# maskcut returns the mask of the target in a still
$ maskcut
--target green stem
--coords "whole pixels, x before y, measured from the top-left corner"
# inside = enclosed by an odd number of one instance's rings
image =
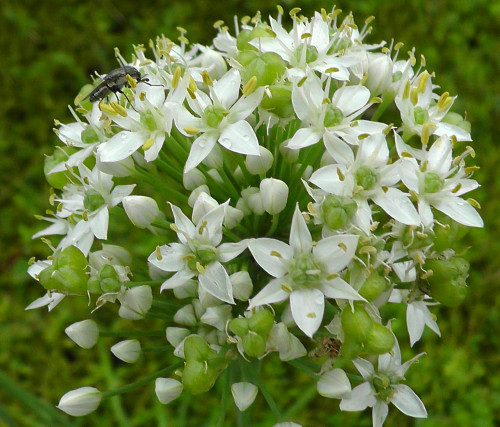
[[[271,227],[270,228],[266,235],[266,237],[270,237],[273,236],[276,231],[279,224],[279,221],[280,213],[273,215]]]
[[[128,392],[133,390],[144,386],[155,380],[159,377],[169,374],[182,366],[184,363],[180,362],[158,371],[140,380],[115,389],[106,391],[102,393],[102,398],[105,399]]]
[[[158,336],[165,336],[165,330],[140,331],[134,330],[112,331],[104,331],[100,330],[99,335],[103,337],[128,337],[132,338],[135,337]]]
[[[229,401],[229,396],[230,380],[229,369],[225,369],[221,376],[222,384],[221,405],[220,403],[219,417],[217,423],[217,427],[224,427],[225,423],[225,418]]]
[[[319,367],[315,364],[313,362],[309,362],[305,359],[294,359],[286,362],[289,364],[300,371],[317,380],[319,371]]]

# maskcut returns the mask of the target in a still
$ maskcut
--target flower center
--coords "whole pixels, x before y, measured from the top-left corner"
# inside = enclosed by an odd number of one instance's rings
[[[323,122],[325,127],[332,127],[337,125],[344,119],[344,115],[342,111],[338,108],[327,103],[325,113],[324,120]]]
[[[145,112],[141,112],[140,119],[141,124],[143,124],[149,131],[153,131],[157,129],[157,127],[155,119],[153,113],[150,111],[143,111]]]
[[[210,245],[206,245],[196,245],[195,249],[192,254],[187,255],[185,259],[189,268],[193,271],[199,272],[197,265],[199,264],[204,267],[212,263],[217,260],[217,255],[214,247]]]
[[[393,397],[394,391],[390,377],[382,373],[378,373],[372,380],[372,384],[375,389],[378,396],[378,399],[383,401],[389,403]]]
[[[303,253],[294,259],[293,264],[289,270],[289,274],[296,286],[302,288],[315,288],[319,287],[321,279],[321,269],[313,259],[311,253]]]
[[[209,106],[205,109],[204,114],[205,120],[208,126],[214,128],[218,128],[220,124],[223,119],[227,114],[226,110],[220,107],[210,106]]]
[[[428,111],[425,109],[419,106],[417,106],[414,110],[414,119],[416,124],[421,125],[427,122],[428,122],[429,118]]]
[[[294,56],[297,63],[302,63],[303,61],[304,55],[305,57],[305,62],[307,63],[311,63],[317,60],[318,56],[319,56],[317,48],[314,46],[302,44],[303,45],[298,46],[296,50],[294,52]],[[305,56],[304,53],[304,49],[305,51]]]
[[[367,166],[362,166],[356,171],[355,176],[356,180],[356,184],[360,186],[365,190],[369,190],[374,187],[374,186],[378,181],[378,176],[376,172],[372,169]]]
[[[103,205],[105,204],[105,201],[102,195],[95,190],[94,189],[90,189],[85,192],[84,197],[83,203],[85,208],[86,209],[91,212],[95,211]]]
[[[424,181],[424,192],[427,193],[435,193],[441,190],[443,187],[444,182],[443,181],[439,176],[439,175],[433,172],[429,172],[425,174]]]

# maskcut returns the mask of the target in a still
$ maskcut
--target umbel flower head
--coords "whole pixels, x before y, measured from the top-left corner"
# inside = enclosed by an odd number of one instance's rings
[[[373,425],[383,425],[390,402],[409,416],[426,417],[425,405],[402,380],[412,360],[401,365],[398,341],[387,323],[387,304],[405,304],[411,347],[420,339],[426,326],[440,335],[439,325],[431,310],[434,305],[456,306],[466,298],[469,263],[456,253],[457,241],[469,227],[483,227],[478,203],[465,195],[479,186],[473,177],[470,124],[452,109],[455,97],[439,91],[423,62],[418,66],[413,50],[402,60],[401,44],[366,44],[371,19],[360,29],[350,14],[342,19],[338,10],[321,10],[308,19],[292,8],[289,20],[280,6],[277,16],[265,21],[259,15],[243,18],[233,34],[221,21],[216,24],[218,33],[210,46],[190,44],[183,29],[178,44],[163,36],[150,43],[151,55],[140,45],[129,62],[115,51],[120,67],[78,93],[73,123],[60,124],[56,132],[62,143],[46,161],[45,174],[52,188],[49,199],[51,207],[41,219],[49,224],[33,237],[42,237],[50,250],[46,260],[32,260],[28,272],[47,292],[27,307],[31,309],[90,299],[90,320],[74,319],[65,332],[78,345],[89,350],[98,340],[121,337],[108,343],[112,353],[124,363],[140,363],[157,355],[160,370],[129,386],[101,393],[89,386],[63,395],[59,407],[75,417],[94,411],[103,399],[150,381],[161,404],[169,403],[183,393],[200,394],[211,390],[223,371],[230,370],[221,386],[239,411],[246,411],[261,392],[275,413],[279,410],[254,367],[272,353],[315,377],[320,395],[341,399],[340,410],[373,409]],[[98,325],[100,312],[117,303],[119,316],[139,323],[132,334]],[[166,332],[155,336],[161,321]]]

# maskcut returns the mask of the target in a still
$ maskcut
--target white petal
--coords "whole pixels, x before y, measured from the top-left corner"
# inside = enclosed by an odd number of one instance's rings
[[[323,283],[322,282],[321,289],[326,298],[353,300],[366,301],[361,295],[345,281],[339,277],[333,279]]]
[[[373,427],[382,427],[388,414],[388,405],[384,402],[382,402],[378,401],[374,406],[372,412],[372,421]]]
[[[254,401],[256,397],[258,392],[258,388],[254,384],[247,382],[241,382],[239,383],[234,383],[231,387],[231,391],[235,404],[240,411],[245,411]]]
[[[346,176],[346,171],[345,167],[339,167],[339,165],[327,165],[315,171],[309,180],[311,182],[325,191],[332,194],[341,195],[348,193],[353,188],[347,180],[341,181],[339,177],[338,170],[343,173],[342,175]]]
[[[107,206],[103,206],[98,210],[96,215],[89,219],[90,228],[94,235],[99,239],[105,240],[107,239],[107,235],[109,219],[109,212]]]
[[[114,162],[122,160],[128,157],[132,154],[137,151],[138,148],[142,146],[147,138],[145,134],[138,132],[122,131],[114,136],[106,142],[102,144],[98,147],[98,155],[101,162]]]
[[[249,309],[262,305],[275,303],[283,301],[289,298],[290,294],[282,289],[283,278],[272,279],[255,297],[250,300],[249,305]]]
[[[400,190],[393,188],[389,188],[386,192],[382,191],[372,198],[373,201],[385,211],[388,215],[406,225],[420,225],[420,217],[414,206],[407,195]]]
[[[312,337],[321,324],[323,318],[324,308],[324,294],[318,289],[299,289],[292,292],[290,296],[290,305],[293,318],[298,327],[308,336]]]
[[[455,135],[458,141],[472,141],[470,133],[466,131],[458,126],[449,123],[439,122],[435,131],[434,130],[434,134],[439,136],[448,135]]]
[[[217,248],[218,260],[221,262],[227,262],[235,258],[247,248],[248,244],[248,240],[246,239],[239,242],[231,243],[225,243],[221,245]]]
[[[432,226],[434,217],[433,214],[431,207],[427,201],[423,199],[418,200],[418,211],[420,215],[423,226],[430,227]]]
[[[163,404],[167,404],[172,401],[179,397],[182,392],[183,388],[182,383],[174,379],[168,378],[157,378],[155,382],[155,392],[159,401]]]
[[[285,243],[274,239],[264,238],[260,238],[251,241],[248,246],[253,256],[259,265],[268,273],[274,277],[283,277],[287,272],[286,262],[293,258],[293,249]]]
[[[307,252],[311,251],[312,245],[312,239],[311,235],[304,218],[297,204],[293,216],[290,234],[290,246],[294,249],[296,253]]]
[[[322,134],[315,132],[310,128],[303,128],[299,129],[288,143],[286,148],[294,149],[298,149],[306,147],[317,143],[321,138]]]
[[[184,266],[185,263],[184,258],[188,251],[187,251],[185,246],[179,243],[174,243],[167,245],[162,245],[159,249],[161,255],[161,259],[158,259],[157,252],[156,250],[148,257],[148,261],[156,267],[164,271],[173,272],[181,270]]]
[[[344,269],[352,259],[356,250],[359,236],[355,235],[339,235],[321,239],[313,249],[313,254],[315,259],[322,263],[323,267],[328,274],[336,273]]]
[[[341,369],[334,369],[329,371],[322,375],[318,381],[317,386],[317,390],[319,394],[325,397],[330,398],[337,398],[341,399],[343,398],[350,397],[351,393],[351,386],[348,378],[345,372]]]
[[[196,235],[198,238],[202,235],[208,235],[209,240],[212,245],[217,246],[222,239],[222,222],[223,222],[226,205],[223,204],[212,210],[206,214],[202,217],[197,225],[196,230]]]
[[[370,362],[366,360],[361,358],[356,358],[358,359],[353,360],[353,364],[354,364],[356,368],[365,380],[367,380],[371,378],[375,371],[373,366]]]
[[[410,340],[410,345],[413,346],[416,342],[420,340],[425,326],[425,322],[424,317],[422,311],[417,308],[414,303],[412,304],[408,304],[407,309],[406,316],[407,326],[409,334]]]
[[[222,132],[218,140],[221,145],[231,151],[238,153],[252,155],[259,155],[259,143],[254,130],[250,124],[244,120],[242,120],[235,123],[228,125]]]
[[[264,93],[264,88],[259,88],[247,97],[241,97],[231,108],[228,117],[232,123],[237,122],[245,119],[257,108],[261,101]]]
[[[184,214],[180,208],[176,206],[171,204],[171,208],[174,216],[174,221],[179,230],[183,231],[183,232],[193,239],[195,231],[195,226],[188,217]],[[177,233],[179,240],[186,245],[187,241],[186,236],[182,233]]]
[[[26,307],[25,310],[29,310],[39,308],[44,306],[48,306],[49,311],[59,303],[66,295],[61,293],[51,292],[50,294],[48,293],[41,297],[35,300]]]
[[[420,399],[411,388],[404,384],[399,384],[396,388],[394,395],[391,401],[400,411],[409,416],[420,418],[426,418],[427,414],[426,409],[423,403]]]
[[[238,99],[241,80],[239,71],[235,69],[231,69],[218,81],[213,85],[213,90],[217,98],[225,109],[229,109],[236,101]]]
[[[434,142],[429,150],[428,155],[428,165],[427,170],[435,172],[439,174],[440,176],[447,175],[451,165],[452,161],[452,146],[451,142],[449,138],[445,136],[440,138]]]
[[[206,291],[221,301],[234,304],[232,285],[229,277],[224,267],[218,262],[214,262],[205,268],[205,273],[199,275],[199,283]]]
[[[209,155],[215,144],[217,140],[217,134],[209,133],[207,132],[198,137],[193,143],[191,147],[189,155],[184,168],[184,174],[194,168]]]
[[[360,85],[358,86],[346,86],[338,89],[334,94],[332,98],[332,105],[333,105],[341,109],[345,117],[365,106],[370,98],[370,91],[365,87]]]
[[[82,387],[68,392],[62,396],[57,407],[68,414],[74,416],[81,416],[86,415],[96,410],[100,403],[102,398],[102,393],[97,388],[91,387]]]
[[[324,135],[324,141],[325,147],[330,155],[338,162],[344,165],[348,166],[354,163],[354,156],[352,150],[346,142],[337,137],[334,133],[330,132],[326,132]]]
[[[180,286],[184,285],[190,279],[195,276],[194,272],[189,271],[183,269],[174,274],[174,275],[163,283],[160,289],[161,292],[165,289],[173,289]]]
[[[361,411],[368,407],[372,406],[376,403],[376,399],[373,394],[371,386],[369,382],[365,382],[355,387],[351,392],[351,397],[342,399],[339,406],[342,411]]]
[[[483,227],[484,223],[478,212],[466,201],[458,197],[449,196],[433,203],[434,207],[456,221],[464,225],[472,227]]]

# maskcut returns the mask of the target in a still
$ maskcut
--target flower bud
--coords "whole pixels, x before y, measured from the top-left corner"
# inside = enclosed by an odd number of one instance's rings
[[[176,323],[185,326],[193,326],[197,324],[197,319],[195,315],[193,305],[185,305],[176,312],[173,319]]]
[[[246,354],[250,357],[258,357],[262,356],[265,352],[266,348],[266,339],[254,332],[250,331],[249,333],[242,338],[243,347]]]
[[[387,328],[385,326],[373,321],[372,326],[364,343],[364,352],[371,354],[381,354],[389,352],[394,347],[395,343],[395,339],[393,333]]]
[[[142,286],[134,287],[127,290],[123,296],[119,296],[118,298],[121,304],[119,311],[119,316],[126,319],[133,320],[138,320],[144,318],[146,314],[149,310],[152,304],[152,292],[151,287],[144,285]]]
[[[274,317],[272,313],[267,310],[263,309],[256,312],[253,316],[249,318],[249,329],[255,332],[263,337],[264,337],[266,340],[274,323]]]
[[[260,193],[262,197],[262,202],[264,210],[270,214],[273,215],[277,214],[283,210],[286,206],[289,191],[287,185],[283,181],[273,178],[266,178],[260,182]]]
[[[234,298],[243,301],[247,301],[252,293],[253,288],[253,284],[250,276],[247,271],[240,271],[235,273],[230,276],[230,280],[233,288],[233,294]]]
[[[195,204],[201,193],[205,193],[210,196],[210,191],[208,186],[205,184],[203,184],[192,191],[188,199],[188,202],[189,206],[193,208]]]
[[[224,180],[221,176],[217,169],[212,168],[207,171],[207,173],[212,179],[215,183],[223,185],[225,184]]]
[[[388,287],[388,283],[382,275],[378,271],[373,271],[367,278],[360,289],[359,294],[367,300],[370,301],[375,301],[382,293],[386,291]]]
[[[188,329],[176,327],[167,327],[166,330],[166,338],[167,340],[174,348],[178,346],[186,337],[190,335],[190,333]]]
[[[288,147],[288,144],[289,140],[287,140],[280,144],[279,149],[280,153],[284,158],[284,160],[288,163],[293,163],[297,162],[300,152],[300,150],[292,149]]]
[[[83,416],[95,411],[101,402],[102,394],[97,388],[91,387],[82,387],[68,392],[62,396],[57,407],[59,409],[72,416]]]
[[[291,85],[278,84],[269,86],[269,87],[261,102],[261,107],[281,118],[288,118],[293,116],[294,112],[291,98],[292,90]]]
[[[368,71],[367,78],[364,85],[370,90],[372,96],[382,95],[390,88],[392,81],[393,63],[389,55],[382,53],[368,53],[369,57]]]
[[[192,169],[183,174],[183,184],[186,189],[191,191],[200,186],[206,183],[206,179],[204,174],[198,169]]]
[[[267,149],[265,147],[259,146],[259,155],[247,155],[245,162],[246,167],[251,174],[256,175],[265,174],[271,167],[274,161],[272,153]]]
[[[354,304],[354,311],[348,304],[343,310],[341,316],[341,322],[345,339],[355,342],[360,343],[364,342],[370,331],[373,321],[361,304]]]
[[[186,361],[198,361],[200,362],[208,360],[211,357],[215,356],[215,352],[211,349],[206,341],[201,337],[197,335],[191,335],[185,339],[184,344],[184,353]]]
[[[179,397],[182,392],[183,388],[182,383],[174,379],[168,378],[157,378],[155,382],[155,392],[159,401],[163,404],[167,404]]]
[[[257,79],[257,86],[263,86],[272,84],[277,79],[283,75],[287,68],[285,61],[277,54],[273,52],[268,52],[261,54],[256,52],[246,51],[238,55],[238,61],[245,64],[242,73],[245,81],[246,81],[255,76]]]
[[[201,316],[200,321],[204,323],[212,326],[221,331],[224,331],[227,323],[231,317],[232,309],[231,305],[219,305],[214,307],[208,307],[203,315]]]
[[[281,323],[274,324],[269,334],[267,341],[267,351],[271,350],[272,351],[278,349],[280,360],[287,361],[306,356],[308,352],[298,338],[293,334],[289,332],[286,326],[282,321]]]
[[[127,196],[122,199],[122,204],[129,219],[137,227],[143,229],[150,226],[159,213],[159,209],[155,200],[149,197],[143,196]]]
[[[82,321],[74,323],[66,328],[65,332],[69,338],[79,346],[85,349],[89,349],[93,347],[97,342],[99,335],[99,329],[95,321],[88,319]]]
[[[194,395],[197,395],[205,392],[211,389],[217,378],[218,372],[203,361],[202,362],[193,360],[186,363],[182,375],[182,383],[185,390]]]
[[[236,335],[240,337],[243,337],[248,334],[249,330],[249,324],[248,319],[243,317],[238,317],[240,318],[234,318],[229,321],[228,326],[229,330]]]
[[[263,201],[262,196],[260,192],[258,192],[248,196],[247,200],[247,204],[251,211],[253,213],[257,215],[263,215],[265,211],[263,204]]]
[[[223,224],[229,230],[233,228],[240,223],[244,216],[244,213],[240,210],[229,205],[226,207],[226,211]]]
[[[258,388],[254,384],[247,382],[241,382],[232,384],[231,391],[235,404],[240,411],[245,411],[254,401],[256,397],[258,392]]]
[[[208,194],[202,191],[199,195],[193,207],[192,219],[194,224],[198,224],[199,220],[206,214],[219,206],[218,202],[212,197]]]
[[[114,162],[102,162],[98,156],[96,164],[98,169],[102,172],[111,175],[115,177],[127,177],[131,175],[135,169],[135,163],[132,157],[128,157],[122,160]]]
[[[348,378],[345,372],[339,368],[328,371],[322,375],[318,381],[317,386],[317,390],[319,394],[325,397],[330,398],[336,398],[340,399],[350,397],[351,393],[351,386]]]
[[[125,340],[120,342],[116,344],[111,347],[111,352],[119,359],[127,363],[134,363],[139,357],[141,353],[141,345],[139,341],[135,339],[131,340]]]

